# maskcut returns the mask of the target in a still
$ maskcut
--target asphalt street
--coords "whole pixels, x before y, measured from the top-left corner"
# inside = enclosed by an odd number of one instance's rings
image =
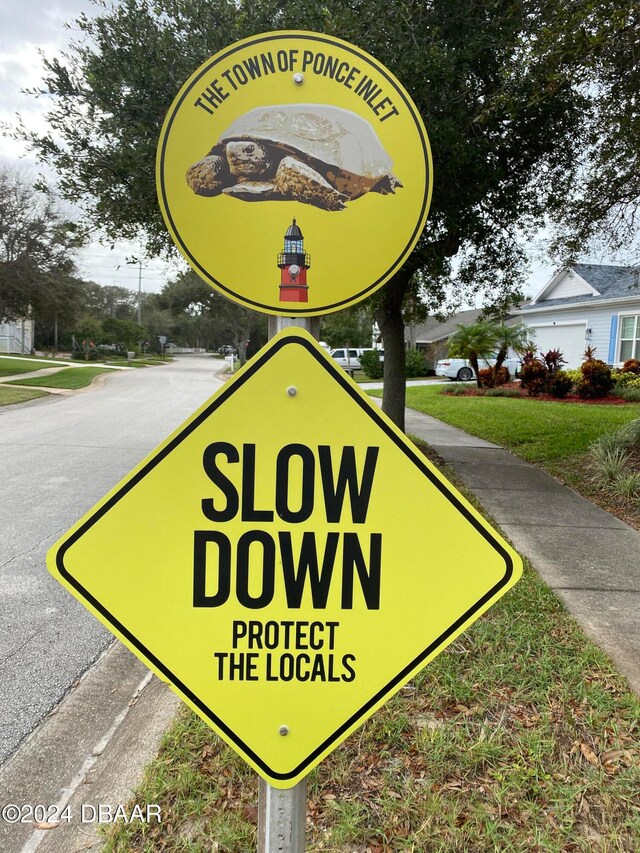
[[[16,407],[0,408],[0,463],[3,477],[0,492],[0,764],[6,760],[24,739],[72,687],[112,640],[112,635],[50,576],[45,567],[45,551],[84,513],[199,406],[224,382],[214,374],[222,365],[209,357],[188,355],[164,366],[107,374],[101,387],[70,397],[53,397]]]

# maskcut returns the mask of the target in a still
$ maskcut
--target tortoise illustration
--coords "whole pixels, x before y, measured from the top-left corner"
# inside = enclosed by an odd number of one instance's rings
[[[326,105],[299,104],[273,106],[251,110],[234,121],[204,158],[192,165],[186,173],[186,181],[197,195],[214,196],[224,193],[245,201],[294,200],[332,211],[344,209],[347,202],[358,198],[369,192],[392,193],[403,184],[391,173],[392,163],[371,125],[353,112]]]

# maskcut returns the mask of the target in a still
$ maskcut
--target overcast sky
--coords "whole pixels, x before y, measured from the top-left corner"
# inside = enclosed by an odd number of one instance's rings
[[[74,37],[73,21],[83,12],[91,16],[96,13],[96,7],[88,0],[0,0],[0,121],[14,122],[16,113],[20,114],[28,128],[44,128],[43,114],[47,108],[46,97],[35,98],[22,93],[22,89],[37,87],[42,79],[42,62],[39,51],[43,51],[49,57],[60,53]],[[138,290],[138,268],[126,264],[131,257],[141,255],[140,247],[127,243],[118,244],[114,251],[95,242],[78,255],[78,266],[82,276],[102,284],[117,284]],[[21,144],[0,136],[0,161],[25,170],[27,175],[36,173],[38,166]],[[143,261],[142,289],[147,292],[160,290],[165,281],[176,273],[176,267],[169,268],[163,261]],[[527,293],[536,293],[546,282],[553,272],[553,268],[534,257]],[[71,24],[70,30],[65,24]]]
[[[0,121],[14,123],[18,112],[28,128],[45,129],[43,115],[47,108],[47,97],[37,98],[24,94],[22,90],[39,86],[43,72],[40,51],[49,57],[59,54],[74,37],[74,30],[64,26],[71,23],[83,12],[90,16],[96,13],[96,7],[88,0],[0,0]],[[133,256],[141,256],[140,246],[122,242],[113,250],[96,242],[88,246],[77,257],[79,271],[83,277],[104,285],[115,284],[138,290],[139,267],[126,264]],[[29,178],[42,169],[26,151],[23,145],[0,135],[0,163],[16,168]],[[166,262],[143,260],[142,289],[147,292],[160,290],[168,277],[175,275],[176,267],[168,268]]]

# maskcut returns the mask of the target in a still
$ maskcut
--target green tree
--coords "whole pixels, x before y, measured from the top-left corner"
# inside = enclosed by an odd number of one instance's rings
[[[102,323],[94,317],[84,314],[79,317],[74,326],[72,337],[72,346],[74,352],[82,352],[85,360],[89,360],[92,352],[102,342],[103,334]]]
[[[370,347],[372,342],[373,326],[373,319],[370,310],[360,306],[353,307],[322,317],[320,337],[333,348],[341,346],[354,347]]]
[[[494,387],[496,382],[498,372],[502,366],[511,348],[517,355],[522,355],[534,346],[533,335],[536,333],[522,324],[507,326],[502,323],[496,327],[496,338],[495,342],[496,360],[492,370],[492,376],[490,382],[490,387]]]
[[[48,306],[47,300],[53,293],[56,285],[74,271],[73,252],[81,243],[76,226],[63,218],[53,201],[46,195],[38,192],[23,178],[6,168],[0,168],[0,320],[31,316],[32,307],[37,305],[41,311]]]
[[[640,67],[639,54],[640,8],[636,0],[602,0],[602,2],[567,4],[567,20],[557,22],[540,35],[540,49],[563,54],[577,84],[590,93],[584,116],[583,145],[575,152],[580,162],[580,179],[567,188],[568,192],[556,195],[550,213],[558,226],[553,246],[564,261],[573,260],[590,244],[611,256],[626,250],[635,251],[634,261],[638,263],[638,213],[640,209],[640,112],[637,107],[640,88]]]
[[[165,285],[158,299],[158,306],[170,311],[174,319],[173,336],[179,336],[186,345],[209,348],[232,343],[236,348],[243,364],[249,352],[254,352],[267,340],[267,326],[266,317],[243,307],[223,296],[199,278],[193,270],[187,270]]]
[[[52,273],[45,278],[46,286],[38,288],[32,294],[31,315],[35,322],[35,346],[39,348],[45,347],[57,352],[61,340],[69,341],[76,320],[85,311],[84,294],[86,283],[74,276],[62,272],[57,274]]]
[[[148,332],[148,339],[153,350],[160,351],[159,337],[162,336],[174,341],[175,336],[176,318],[172,312],[162,304],[160,294],[153,293],[151,294],[144,294],[141,309],[141,315],[144,327]]]
[[[112,318],[124,320],[132,320],[136,318],[137,294],[125,287],[113,285],[100,285],[93,282],[85,282],[83,289],[83,299],[85,311],[100,320]]]
[[[111,318],[101,321],[102,331],[101,342],[118,346],[122,350],[129,350],[148,338],[148,334],[147,330],[131,320],[125,320],[114,318]]]
[[[469,326],[458,324],[456,332],[450,337],[448,351],[450,356],[468,360],[475,373],[478,387],[482,387],[479,372],[479,359],[487,359],[495,349],[498,338],[498,331],[496,326],[493,322],[486,320],[479,320]]]
[[[407,87],[426,121],[434,155],[435,184],[429,222],[411,257],[376,299],[375,315],[385,343],[385,386],[383,408],[402,427],[404,420],[404,372],[403,305],[419,278],[422,290],[438,301],[445,281],[452,280],[459,292],[480,292],[502,302],[519,286],[524,251],[520,240],[543,222],[551,195],[560,198],[576,178],[588,90],[569,66],[567,57],[539,37],[580,12],[573,0],[502,0],[489,4],[482,0],[401,0],[392,4],[375,0],[329,0],[316,6],[297,0],[284,4],[276,0],[121,0],[92,19],[81,17],[76,24],[81,37],[64,56],[47,61],[44,89],[51,98],[48,133],[21,132],[40,157],[59,171],[63,195],[81,202],[89,220],[105,229],[110,237],[145,237],[150,252],[166,250],[170,243],[156,203],[154,180],[155,144],[165,114],[179,86],[208,56],[240,37],[276,29],[308,29],[328,32],[355,42],[387,65]]]

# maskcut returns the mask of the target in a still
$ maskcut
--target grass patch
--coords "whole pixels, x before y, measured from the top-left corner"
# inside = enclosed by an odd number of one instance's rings
[[[501,397],[459,397],[440,394],[438,387],[421,386],[407,389],[407,405],[512,451],[527,461],[545,466],[554,473],[565,468],[565,463],[583,455],[591,444],[604,433],[615,430],[634,418],[640,417],[640,403],[614,406],[565,403]]]
[[[35,363],[31,360],[19,358],[0,358],[0,377],[10,376],[11,375],[32,372],[50,366],[46,364]]]
[[[640,792],[639,733],[640,703],[606,657],[586,637],[534,571],[526,565],[523,581],[321,764],[309,777],[307,843],[308,853],[360,853],[506,851],[608,851],[640,850]],[[119,824],[107,832],[106,853],[143,853],[214,850],[241,853],[256,849],[257,776],[196,717],[184,709],[164,740],[158,759],[149,766],[134,802],[162,805],[163,825]]]
[[[101,373],[112,372],[108,368],[92,367],[70,367],[49,376],[35,377],[30,379],[18,380],[13,380],[7,384],[32,385],[46,387],[69,389],[78,389],[90,385],[93,378]]]
[[[10,405],[24,402],[44,396],[47,396],[47,392],[38,390],[30,389],[15,388],[4,385],[0,385],[0,406]]]

